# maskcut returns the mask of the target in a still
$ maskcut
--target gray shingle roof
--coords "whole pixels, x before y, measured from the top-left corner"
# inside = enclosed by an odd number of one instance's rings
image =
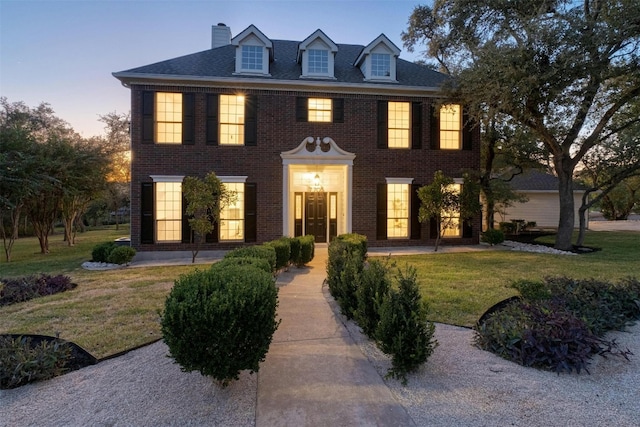
[[[558,178],[554,175],[541,171],[533,169],[525,171],[521,174],[514,177],[510,182],[511,188],[517,191],[558,191]],[[582,185],[574,182],[574,190],[581,191],[585,189]]]
[[[242,75],[234,75],[235,67],[235,46],[228,45],[148,65],[114,73],[117,78],[121,74],[145,76],[143,75],[160,75],[188,77],[225,77],[242,78]],[[248,76],[253,79],[260,78],[267,80],[304,81],[313,80],[308,78],[301,79],[301,65],[296,60],[299,42],[295,41],[273,40],[274,60],[270,65],[270,76]],[[438,88],[448,77],[424,66],[401,59],[397,60],[397,77],[398,83],[379,82],[386,85],[393,84],[403,86],[413,86],[429,88]],[[363,76],[358,67],[353,65],[364,46],[358,45],[338,44],[338,51],[335,58],[335,81],[339,83],[364,83]]]

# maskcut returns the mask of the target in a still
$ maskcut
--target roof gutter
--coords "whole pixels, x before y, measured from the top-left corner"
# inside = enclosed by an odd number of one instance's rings
[[[133,85],[185,85],[199,87],[217,87],[241,89],[254,89],[275,90],[331,92],[344,93],[358,93],[402,95],[414,95],[418,94],[435,95],[441,92],[441,88],[424,86],[406,86],[395,84],[351,83],[329,81],[307,80],[273,80],[261,78],[249,78],[171,75],[161,74],[145,74],[122,72],[111,73],[116,78],[125,86],[129,88]]]

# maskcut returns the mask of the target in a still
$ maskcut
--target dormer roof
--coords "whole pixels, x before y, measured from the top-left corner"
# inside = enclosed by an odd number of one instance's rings
[[[385,46],[395,58],[399,57],[401,51],[385,34],[380,34],[379,36],[366,46],[364,47],[362,51],[358,56],[355,63],[356,66],[360,66],[365,59],[367,55],[370,55],[374,49],[381,45]]]
[[[298,45],[297,62],[300,63],[302,59],[302,52],[308,48],[310,44],[311,44],[317,40],[321,40],[334,55],[338,51],[338,47],[324,32],[318,29],[309,36]]]
[[[254,25],[252,24],[244,30],[237,35],[231,39],[231,44],[237,47],[241,45],[248,40],[252,40],[251,36],[255,37],[254,40],[256,39],[260,41],[264,47],[265,47],[269,50],[269,54],[270,60],[273,60],[273,44],[271,40]]]

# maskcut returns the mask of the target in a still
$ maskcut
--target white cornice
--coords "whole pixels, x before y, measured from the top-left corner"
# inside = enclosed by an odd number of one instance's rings
[[[437,87],[415,86],[407,86],[396,83],[390,84],[355,83],[313,80],[309,79],[293,80],[280,80],[265,78],[251,78],[196,76],[168,75],[164,74],[145,74],[121,72],[111,74],[118,79],[127,87],[134,85],[186,85],[196,87],[213,87],[243,89],[252,89],[298,91],[375,94],[396,95],[414,95],[418,94],[435,95],[442,91]]]

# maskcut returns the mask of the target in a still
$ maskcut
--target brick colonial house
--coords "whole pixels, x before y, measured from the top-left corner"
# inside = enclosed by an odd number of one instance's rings
[[[232,38],[230,29],[221,23],[212,29],[212,49],[112,74],[131,90],[131,127],[132,149],[131,183],[131,244],[138,252],[191,250],[190,230],[185,216],[180,184],[185,176],[203,176],[212,171],[238,196],[237,201],[222,212],[219,224],[203,249],[226,249],[249,243],[268,241],[280,237],[313,234],[320,244],[339,234],[351,232],[366,234],[370,246],[409,246],[433,244],[435,237],[433,227],[417,222],[419,203],[415,189],[430,182],[436,169],[459,179],[464,170],[480,168],[479,130],[467,127],[460,106],[451,104],[436,108],[440,87],[447,76],[399,58],[400,50],[383,34],[366,46],[335,43],[319,29],[301,41],[272,40],[252,25]],[[482,221],[480,216],[446,235],[445,244],[477,244]]]

